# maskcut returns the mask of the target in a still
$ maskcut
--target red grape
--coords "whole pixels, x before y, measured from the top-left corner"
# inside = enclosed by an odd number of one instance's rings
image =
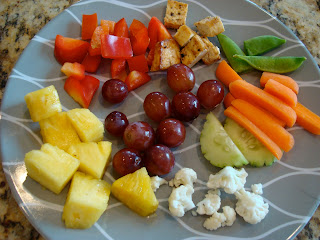
[[[180,92],[187,92],[192,90],[195,84],[195,77],[194,73],[191,68],[181,63],[180,64],[176,64],[169,67],[167,71],[167,82],[169,86],[173,91],[177,93]]]
[[[106,117],[105,122],[105,128],[111,135],[118,136],[122,136],[124,132],[125,129],[129,123],[125,114],[121,112],[115,111],[113,111]]]
[[[197,96],[199,100],[201,105],[206,109],[210,110],[214,109],[217,105],[221,103],[224,97],[224,88],[220,81],[216,80],[207,80],[201,84],[197,92]]]
[[[146,167],[149,174],[154,175],[161,175],[168,174],[173,168],[175,163],[175,159],[174,155],[170,149],[166,146],[161,144],[156,144],[158,145],[154,145],[146,150],[144,157],[144,163]]]
[[[143,121],[138,121],[140,122],[134,122],[129,124],[126,128],[124,132],[123,137],[125,143],[129,148],[133,148],[139,150],[139,151],[143,151],[150,147],[154,144],[155,138],[155,133],[152,127],[148,123]]]
[[[159,122],[164,119],[169,117],[171,113],[171,106],[170,101],[167,97],[167,96],[160,92],[152,92],[147,95],[145,99],[143,104],[144,110],[147,116],[154,121]]]
[[[121,102],[127,97],[128,93],[128,88],[126,84],[122,81],[118,79],[110,79],[103,84],[102,89],[102,95],[105,100],[111,103],[119,103]]]
[[[114,170],[121,176],[123,176],[127,174],[132,173],[141,168],[143,164],[142,158],[139,152],[140,151],[138,151],[134,149],[124,148],[116,153],[113,158],[112,162]]]
[[[187,121],[185,122],[191,121],[199,116],[200,112],[200,105],[199,101],[195,95],[193,93],[189,92],[184,92],[186,93],[179,93],[174,96],[172,102],[172,108],[174,115],[174,117],[182,121]]]
[[[185,127],[182,122],[176,119],[170,118],[172,119],[166,119],[160,122],[156,132],[156,135],[158,143],[164,144],[170,148],[172,148],[176,147],[180,145],[184,142],[186,133]]]

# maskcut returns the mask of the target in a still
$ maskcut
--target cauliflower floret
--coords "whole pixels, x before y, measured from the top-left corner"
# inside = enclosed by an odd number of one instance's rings
[[[221,227],[227,226],[231,226],[234,222],[236,218],[236,213],[234,209],[228,206],[226,206],[221,209],[223,209],[223,213],[215,212],[210,218],[206,219],[203,225],[206,229],[211,230],[215,230]]]
[[[207,187],[210,188],[216,189],[217,188],[223,188],[226,193],[232,194],[239,190],[243,188],[246,181],[246,177],[248,176],[247,172],[243,168],[239,170],[232,168],[234,167],[227,166],[226,167],[214,175],[212,173],[209,177],[209,181],[207,183]]]
[[[193,184],[197,179],[197,174],[193,169],[189,168],[182,168],[176,173],[174,179],[173,178],[170,182],[169,180],[169,186],[173,187],[173,186],[177,187],[181,185],[188,185],[193,186]]]
[[[185,212],[195,207],[195,205],[192,200],[192,195],[194,191],[193,187],[189,185],[183,186],[185,185],[182,185],[177,188],[174,188],[168,200],[169,204],[169,209],[172,215],[175,216],[180,217],[184,216]]]
[[[150,178],[151,184],[151,186],[154,192],[156,192],[159,187],[164,184],[165,184],[169,183],[164,179],[157,176],[152,177]]]
[[[252,224],[256,224],[263,220],[269,211],[269,204],[264,202],[263,197],[254,193],[248,192],[243,189],[241,189],[241,190],[235,193],[235,195],[238,201],[237,200],[236,207],[236,211],[239,215],[243,217],[245,221]]]
[[[207,214],[205,215],[211,215],[219,209],[221,204],[220,193],[218,196],[217,191],[208,190],[208,194],[206,194],[204,199],[197,204],[197,213],[201,215]]]
[[[262,184],[260,183],[258,184],[253,184],[251,187],[252,192],[256,194],[261,195],[263,194]]]

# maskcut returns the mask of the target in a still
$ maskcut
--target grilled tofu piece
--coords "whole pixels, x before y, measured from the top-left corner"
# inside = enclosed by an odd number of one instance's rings
[[[154,57],[150,71],[154,71],[165,70],[169,68],[170,66],[175,64],[180,63],[180,48],[176,41],[173,39],[167,39],[157,43],[155,47]]]
[[[190,41],[181,51],[181,62],[191,68],[193,66],[204,57],[207,52],[208,51],[205,43],[204,43],[199,35],[195,35]]]
[[[179,28],[174,36],[174,38],[181,47],[184,47],[191,39],[196,33],[189,27],[187,25],[183,25],[179,27]]]
[[[197,28],[201,36],[206,37],[213,37],[225,31],[224,28],[223,24],[219,16],[213,17],[209,16],[199,21],[194,23],[194,24]]]
[[[178,29],[181,26],[186,24],[186,21],[188,9],[188,4],[172,0],[168,0],[167,4],[166,13],[164,20],[164,25],[168,28]]]
[[[207,65],[209,65],[221,59],[220,55],[220,51],[218,47],[214,45],[213,44],[208,38],[204,37],[202,39],[203,41],[206,45],[208,51],[206,55],[202,58],[202,61]]]

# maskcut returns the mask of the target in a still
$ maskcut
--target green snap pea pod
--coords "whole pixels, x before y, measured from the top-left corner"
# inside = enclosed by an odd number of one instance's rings
[[[238,73],[242,73],[247,72],[254,69],[249,65],[249,64],[244,61],[240,59],[235,58],[232,56],[236,54],[245,56],[245,54],[241,49],[232,39],[227,36],[223,34],[218,34],[217,36],[222,49],[226,56],[232,68]]]
[[[306,59],[305,57],[297,57],[287,56],[283,57],[261,56],[252,56],[234,55],[234,58],[240,59],[245,61],[246,62],[251,66],[256,69],[262,71],[277,73],[284,73],[291,72],[299,68]]]
[[[282,39],[275,36],[269,35],[261,35],[263,36],[258,36],[253,38],[247,39],[249,40],[244,41],[244,48],[247,55],[254,56],[261,55],[278,47],[285,43],[287,41],[284,39]]]

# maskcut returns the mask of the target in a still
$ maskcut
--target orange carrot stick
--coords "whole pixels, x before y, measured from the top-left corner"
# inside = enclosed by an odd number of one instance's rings
[[[219,64],[216,70],[216,76],[224,85],[228,87],[230,83],[236,80],[243,80],[232,68],[225,60],[222,60]]]
[[[267,110],[277,117],[285,122],[287,126],[292,127],[296,120],[296,114],[294,110],[290,107],[277,98],[272,95],[253,85],[245,81],[240,80],[236,80],[230,84],[229,89],[231,93],[235,98],[239,98],[255,104]]]
[[[223,103],[226,109],[227,108],[230,106],[231,106],[231,102],[236,99],[234,97],[230,92],[226,94],[224,98]]]
[[[279,161],[281,158],[283,153],[282,152],[278,145],[275,143],[263,132],[255,125],[242,114],[235,108],[233,106],[229,106],[224,112],[225,115],[230,118],[237,122],[240,125],[246,129],[254,135]]]
[[[241,99],[237,99],[231,102],[233,106],[261,130],[272,140],[282,149],[286,152],[290,151],[294,145],[294,138],[290,133],[271,118],[263,111],[246,101]]]
[[[264,90],[269,93],[278,98],[285,103],[291,107],[295,107],[297,103],[297,96],[291,89],[284,85],[272,79],[269,79],[265,85],[265,86]]]
[[[291,89],[294,93],[298,94],[299,90],[299,86],[298,85],[291,77],[279,74],[267,72],[263,72],[261,77],[260,79],[260,83],[261,87],[264,87],[268,80],[271,79],[272,79],[286,86]]]
[[[296,111],[297,117],[297,123],[305,129],[310,132],[317,135],[320,135],[320,116],[319,116],[298,102],[295,108],[293,109]]]

